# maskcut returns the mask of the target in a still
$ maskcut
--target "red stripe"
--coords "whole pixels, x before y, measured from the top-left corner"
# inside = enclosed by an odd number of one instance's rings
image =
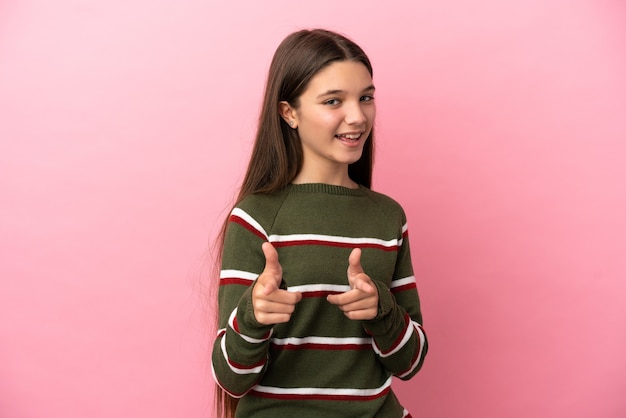
[[[329,295],[340,294],[343,292],[333,291],[311,291],[309,292],[302,292],[302,297],[304,298],[325,297]]]
[[[408,290],[412,289],[416,289],[416,283],[410,283],[401,286],[393,287],[390,289],[392,293],[397,293]]]
[[[239,278],[222,278],[220,281],[220,286],[227,285],[232,285],[234,284],[239,285],[243,285],[248,287],[252,285],[253,281]]]
[[[229,219],[230,222],[233,222],[238,224],[245,228],[264,240],[267,240],[267,238],[263,233],[259,231],[242,218],[235,215],[231,215]]]
[[[233,319],[233,328],[239,335],[240,333],[240,332],[236,316]]]
[[[304,344],[288,344],[284,345],[272,344],[272,348],[276,350],[295,350],[306,349],[325,350],[329,351],[334,350],[367,350],[371,349],[371,344],[344,344],[338,345],[315,343],[306,343]]]
[[[377,346],[379,350],[380,350],[382,354],[386,354],[394,350],[401,342],[408,329],[408,327],[412,324],[410,320],[410,318],[406,312],[404,316],[405,322],[405,326],[395,342],[386,350],[381,350],[377,343]]]
[[[255,365],[250,366],[241,364],[234,361],[232,361],[229,357],[228,362],[228,363],[233,366],[240,369],[252,369],[265,364],[266,359],[261,360],[260,362]],[[225,333],[225,330],[221,330],[218,334],[218,339],[222,337]]]
[[[241,334],[237,319],[236,315],[233,319],[233,329],[235,330],[237,334]],[[271,333],[271,331],[258,339],[266,340],[270,337]]]
[[[344,248],[369,248],[378,249],[389,252],[398,250],[398,246],[396,245],[390,247],[378,244],[370,243],[351,243],[337,242],[321,240],[292,240],[294,241],[276,242],[271,243],[277,248],[280,247],[314,245],[326,246]]]
[[[253,369],[257,367],[261,366],[265,364],[265,359],[254,365],[249,365],[251,366],[241,364],[234,361],[232,361],[229,357],[228,362],[228,363],[236,368],[245,370],[249,369]]]
[[[413,368],[413,367],[418,360],[421,353],[420,350],[417,350],[410,363],[410,367],[405,370],[401,372],[397,373],[397,375],[402,375],[406,373]],[[416,342],[417,347],[420,347],[421,343],[421,338],[419,332],[416,331],[415,333],[417,337],[417,344]],[[417,326],[413,325],[413,326],[417,328]],[[423,327],[422,330],[423,332]]]
[[[419,351],[417,351],[415,355],[411,360],[410,365],[410,367],[405,370],[395,374],[398,376],[404,375],[404,374],[409,372],[409,370],[413,369],[413,368],[415,364],[417,360],[418,362]],[[418,346],[419,348],[419,343]]]
[[[372,400],[382,397],[388,394],[391,389],[388,387],[378,394],[365,396],[355,395],[340,395],[308,394],[278,394],[259,392],[252,390],[250,393],[260,397],[266,398],[286,400],[326,400],[333,401]]]

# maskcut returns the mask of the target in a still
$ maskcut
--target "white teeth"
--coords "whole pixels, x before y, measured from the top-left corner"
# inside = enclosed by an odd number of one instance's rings
[[[344,134],[342,135],[337,135],[339,136],[348,139],[354,140],[360,138],[361,134]]]

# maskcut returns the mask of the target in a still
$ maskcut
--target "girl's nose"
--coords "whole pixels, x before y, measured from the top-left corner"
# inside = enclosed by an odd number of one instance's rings
[[[362,108],[362,104],[359,100],[359,102],[351,104],[347,107],[345,120],[347,124],[352,125],[356,125],[363,124],[368,120]]]

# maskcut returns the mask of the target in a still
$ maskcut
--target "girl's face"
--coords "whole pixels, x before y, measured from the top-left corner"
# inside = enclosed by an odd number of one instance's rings
[[[310,181],[324,181],[326,175],[336,178],[338,173],[345,174],[344,180],[348,180],[347,173],[348,164],[356,162],[362,155],[363,147],[372,129],[376,111],[374,99],[374,88],[372,79],[366,67],[361,62],[347,61],[340,61],[331,64],[323,69],[311,79],[308,86],[299,99],[297,108],[293,108],[285,102],[281,102],[281,113],[288,123],[293,122],[292,128],[297,129],[301,141],[304,155],[303,167],[298,177],[315,177]]]

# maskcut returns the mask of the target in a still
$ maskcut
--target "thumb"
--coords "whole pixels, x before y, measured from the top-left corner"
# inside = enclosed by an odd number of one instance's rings
[[[351,288],[360,290],[367,293],[374,293],[376,290],[369,277],[364,271],[360,261],[362,252],[359,248],[355,248],[351,253],[349,257],[348,278]]]
[[[279,262],[278,253],[271,243],[265,241],[262,245],[262,249],[265,259],[265,267],[262,273],[265,279],[263,284],[266,289],[266,295],[279,288],[282,281],[282,268]]]
[[[361,258],[361,249],[355,247],[350,254],[349,259],[349,264],[347,274],[348,272],[348,278],[351,279],[355,277],[355,276],[364,272],[360,262]]]

